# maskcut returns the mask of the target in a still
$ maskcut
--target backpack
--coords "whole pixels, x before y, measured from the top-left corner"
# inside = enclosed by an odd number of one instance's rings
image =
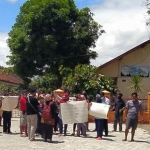
[[[43,110],[42,117],[44,120],[48,120],[52,119],[51,108],[52,107],[50,107],[52,103],[49,103],[49,105],[45,105],[47,104],[44,102],[44,106]]]

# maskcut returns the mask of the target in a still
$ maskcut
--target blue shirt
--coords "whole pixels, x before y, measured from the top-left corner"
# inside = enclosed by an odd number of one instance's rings
[[[120,113],[119,110],[123,108],[124,106],[125,108],[125,101],[121,99],[117,99],[119,100],[116,100],[114,104],[115,108],[115,114],[119,114]],[[122,112],[123,114],[123,111]]]

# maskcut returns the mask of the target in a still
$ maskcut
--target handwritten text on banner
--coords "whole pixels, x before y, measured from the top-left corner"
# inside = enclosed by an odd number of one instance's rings
[[[85,101],[80,101],[76,102],[69,102],[61,104],[61,112],[63,124],[68,124],[79,123],[83,123],[88,121],[88,115],[87,102]]]

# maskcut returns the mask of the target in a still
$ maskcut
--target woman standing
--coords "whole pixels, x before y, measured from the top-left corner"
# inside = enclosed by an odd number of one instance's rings
[[[45,101],[42,108],[42,117],[41,121],[42,125],[42,137],[46,143],[48,138],[49,140],[49,142],[52,143],[53,127],[55,123],[54,116],[55,118],[55,113],[57,109],[57,107],[54,102],[53,103],[52,96],[49,94],[48,93],[45,97]]]
[[[59,116],[58,118],[59,110],[59,104],[56,98],[53,98],[53,100],[57,107],[57,109],[54,116],[56,117],[54,117],[55,119],[54,132],[55,135],[58,130],[59,118]]]
[[[37,127],[36,132],[36,136],[43,134],[42,133],[41,119],[41,117],[39,113],[38,116]],[[44,98],[42,94],[40,95],[39,96],[39,102],[38,100],[39,106],[38,105],[39,112],[42,112],[42,107],[44,102]]]

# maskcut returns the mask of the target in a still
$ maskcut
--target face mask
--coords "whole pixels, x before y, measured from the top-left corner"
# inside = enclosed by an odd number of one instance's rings
[[[121,99],[121,96],[118,96],[118,99]]]

